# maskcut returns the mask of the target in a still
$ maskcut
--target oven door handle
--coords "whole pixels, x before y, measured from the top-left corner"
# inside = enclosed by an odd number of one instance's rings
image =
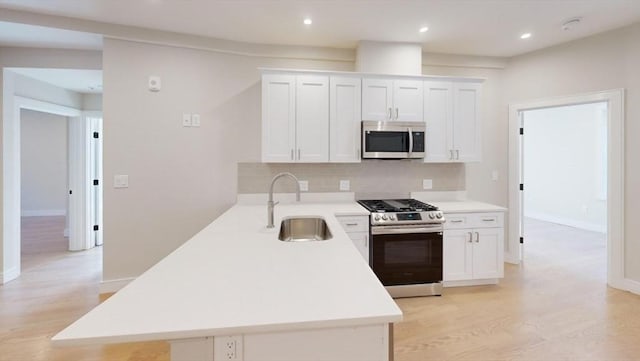
[[[413,149],[413,135],[411,127],[407,128],[409,135],[409,150],[408,157],[410,158],[412,157]]]
[[[440,225],[435,226],[421,226],[417,227],[403,226],[393,227],[393,226],[371,227],[371,233],[373,235],[396,234],[403,234],[426,233],[438,233],[443,231],[443,227]]]

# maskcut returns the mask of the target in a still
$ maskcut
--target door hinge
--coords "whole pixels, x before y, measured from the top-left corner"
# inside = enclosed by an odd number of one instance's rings
[[[519,190],[522,191],[524,190],[524,184],[521,183],[519,186]]]
[[[520,244],[523,244],[524,242],[524,237],[520,237],[519,242],[520,240]]]
[[[522,127],[520,128],[519,129],[519,134],[522,135],[524,134],[524,128]]]
[[[99,132],[93,132],[93,138],[97,138],[95,139],[99,138]]]
[[[94,231],[98,231],[99,229],[99,225],[94,225],[93,228]]]
[[[69,190],[69,194],[72,195],[72,190]]]
[[[99,184],[99,180],[98,179],[94,179],[93,181],[93,185],[96,186],[100,185]]]

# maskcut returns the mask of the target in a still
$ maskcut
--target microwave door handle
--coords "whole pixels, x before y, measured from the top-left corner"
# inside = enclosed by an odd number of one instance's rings
[[[409,126],[409,128],[407,128],[409,135],[409,152],[408,157],[410,158],[412,157],[413,147],[413,137],[412,130]]]

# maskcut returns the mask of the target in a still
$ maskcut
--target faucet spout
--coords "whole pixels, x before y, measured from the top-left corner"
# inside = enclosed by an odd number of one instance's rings
[[[295,181],[296,185],[296,201],[300,202],[300,187],[299,182],[296,176],[291,173],[287,172],[283,172],[278,174],[272,179],[269,190],[269,195],[267,207],[268,207],[268,221],[267,228],[274,228],[274,208],[277,203],[273,201],[273,194],[274,186],[277,180],[283,177],[290,177]]]

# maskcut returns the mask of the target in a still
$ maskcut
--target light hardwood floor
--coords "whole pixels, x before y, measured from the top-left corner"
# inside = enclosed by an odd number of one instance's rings
[[[525,261],[519,266],[505,265],[505,280],[496,286],[446,288],[443,297],[399,299],[398,303],[404,312],[404,321],[395,325],[395,361],[453,360],[640,360],[640,296],[606,287],[606,251],[603,235],[527,219],[525,234],[527,243]],[[21,278],[0,287],[0,360],[169,360],[169,347],[163,342],[102,346],[51,348],[50,337],[99,303],[98,286],[101,264],[101,249],[72,253],[66,252],[66,239],[62,237],[63,218],[24,218],[24,266]]]

